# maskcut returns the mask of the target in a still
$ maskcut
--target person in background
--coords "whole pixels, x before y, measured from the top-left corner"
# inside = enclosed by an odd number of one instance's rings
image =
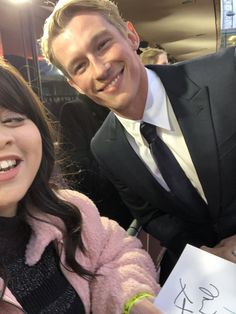
[[[161,263],[160,283],[165,281],[187,243],[194,245],[235,263],[236,233],[236,148],[236,58],[235,47],[230,47],[214,54],[167,66],[155,65],[144,66],[136,52],[139,46],[139,37],[132,24],[123,20],[120,15],[117,6],[109,0],[61,0],[57,5],[45,24],[41,43],[44,55],[50,62],[62,70],[70,84],[80,92],[85,94],[99,104],[108,107],[111,111],[91,142],[92,150],[101,167],[116,187],[135,218],[141,223],[146,231],[161,241],[161,245],[167,248]]]
[[[166,51],[156,48],[151,48],[149,47],[143,50],[143,51],[140,55],[141,60],[144,65],[153,64],[169,64],[168,57]]]
[[[99,106],[86,96],[80,94],[77,100],[65,103],[62,107],[59,114],[60,132],[60,149],[63,153],[62,171],[66,180],[68,181],[70,187],[87,195],[96,205],[101,215],[117,221],[124,229],[128,229],[133,219],[127,207],[122,201],[118,192],[111,182],[107,179],[91,151],[90,145],[90,141],[102,124],[110,111],[105,107]]]
[[[115,222],[99,215],[94,203],[84,195],[76,191],[60,189],[60,180],[53,178],[55,160],[53,134],[42,104],[14,67],[1,59],[0,64],[0,220],[0,313],[23,313],[34,314],[38,313],[113,314],[123,313],[138,314],[148,313],[160,314],[159,310],[155,308],[152,302],[159,289],[155,279],[155,268],[147,252],[142,249],[138,239],[130,236]]]

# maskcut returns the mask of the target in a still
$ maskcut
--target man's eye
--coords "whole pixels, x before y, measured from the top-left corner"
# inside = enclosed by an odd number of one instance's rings
[[[86,64],[84,63],[80,63],[82,64],[78,64],[75,68],[74,71],[75,75],[77,73],[81,73],[85,70],[86,66]]]
[[[111,40],[108,39],[104,40],[98,44],[98,50],[100,50],[106,47],[110,41]]]

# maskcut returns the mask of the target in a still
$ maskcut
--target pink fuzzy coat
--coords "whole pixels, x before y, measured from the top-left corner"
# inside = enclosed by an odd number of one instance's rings
[[[82,238],[88,255],[84,255],[81,251],[77,250],[76,255],[77,261],[87,269],[94,272],[102,274],[91,281],[90,283],[72,272],[67,271],[63,266],[61,269],[65,276],[77,292],[81,299],[85,307],[86,314],[92,313],[97,314],[121,314],[124,304],[134,295],[140,292],[148,292],[156,295],[159,290],[159,286],[156,282],[156,275],[155,268],[151,259],[147,253],[141,248],[141,244],[139,240],[130,236],[115,222],[104,217],[100,217],[95,205],[84,195],[74,191],[65,190],[60,192],[61,197],[77,206],[81,212],[83,218],[82,233]],[[62,265],[64,262],[64,255],[62,229],[65,227],[60,219],[50,215],[41,213],[36,209],[32,207],[31,211],[33,215],[50,223],[50,224],[30,218],[28,223],[31,225],[33,232],[26,250],[26,262],[29,266],[33,265],[39,261],[46,246],[52,241],[56,241],[61,249],[61,255]],[[7,288],[4,295],[5,302],[0,302],[0,313],[8,314],[17,314],[22,313],[20,305],[12,294]],[[0,290],[3,282],[0,278]],[[10,302],[17,306],[9,306]]]

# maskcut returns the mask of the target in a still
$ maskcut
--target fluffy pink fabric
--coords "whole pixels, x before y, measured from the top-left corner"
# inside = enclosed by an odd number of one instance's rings
[[[78,207],[83,217],[82,236],[85,247],[87,250],[86,256],[77,249],[76,256],[77,261],[86,268],[100,275],[90,282],[85,280],[74,273],[67,271],[63,266],[61,270],[80,296],[86,309],[87,314],[91,312],[98,314],[121,314],[124,304],[134,295],[140,292],[148,292],[156,295],[159,290],[159,286],[156,282],[156,273],[154,265],[149,255],[141,248],[141,244],[139,240],[133,237],[127,235],[126,231],[120,227],[117,223],[104,217],[100,217],[98,211],[93,203],[84,195],[73,191],[65,190],[60,192],[60,196]],[[42,214],[34,208],[31,209],[32,214],[44,221],[40,221],[30,218],[29,222],[33,230],[33,234],[26,249],[26,261],[28,265],[33,265],[39,261],[46,246],[52,241],[56,241],[62,249],[61,259],[64,264],[64,256],[62,231],[64,227],[61,220],[50,215]]]

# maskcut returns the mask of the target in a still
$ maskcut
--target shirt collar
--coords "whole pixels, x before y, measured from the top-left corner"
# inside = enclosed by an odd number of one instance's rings
[[[146,103],[144,112],[142,120],[149,123],[157,126],[164,129],[171,130],[171,128],[168,113],[167,100],[167,96],[163,85],[160,79],[157,75],[156,73],[149,69],[146,69],[148,78],[148,91]]]
[[[160,79],[155,72],[149,69],[145,68],[146,70],[148,81],[148,89],[146,102],[143,116],[142,121],[150,123],[164,129],[171,130],[171,127],[169,119],[167,103],[167,96],[163,85]],[[139,130],[141,120],[133,120],[122,117],[115,115],[128,132],[132,134],[134,130],[135,131]]]

